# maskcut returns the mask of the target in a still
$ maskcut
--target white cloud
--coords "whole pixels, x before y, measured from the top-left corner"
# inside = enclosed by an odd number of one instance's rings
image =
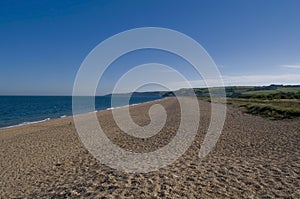
[[[281,65],[281,67],[286,68],[296,69],[300,69],[300,65]]]
[[[276,75],[249,75],[229,76],[225,76],[227,75],[222,76],[223,81],[225,86],[258,86],[262,85],[279,84],[286,84],[284,85],[293,84],[300,84],[300,74],[280,74]],[[189,81],[193,88],[194,87],[206,87],[205,81],[203,80],[196,80],[194,81]],[[218,84],[219,81],[215,79],[209,79],[210,85],[215,86],[220,86],[222,85]],[[183,86],[184,82],[172,82],[172,87],[175,87],[180,88]]]
[[[239,85],[237,84],[244,85],[260,85],[279,84],[299,84],[300,82],[300,74],[278,74],[276,75],[251,75],[231,76],[224,76],[223,79],[225,84],[228,85],[228,84],[235,85]]]
[[[159,76],[155,76],[150,73],[146,76],[142,76],[144,77],[139,79],[139,78],[134,81],[133,80],[136,75],[132,76],[128,75],[126,81],[123,81],[115,91],[115,92],[120,93],[124,93],[128,92],[137,91],[137,85],[143,85],[147,86],[138,91],[169,90],[177,90],[181,88],[185,88],[192,87],[196,88],[199,87],[207,87],[206,81],[202,80],[198,80],[186,81],[183,79],[175,76],[163,75],[163,73]],[[278,84],[291,85],[300,84],[300,73],[298,74],[287,74],[265,75],[241,75],[231,76],[225,75],[221,77],[225,86],[258,86],[274,84]],[[207,79],[210,87],[217,87],[222,86],[219,79],[215,78]],[[154,86],[149,83],[157,82],[161,85],[163,85],[163,87]],[[147,84],[143,83],[147,82]]]

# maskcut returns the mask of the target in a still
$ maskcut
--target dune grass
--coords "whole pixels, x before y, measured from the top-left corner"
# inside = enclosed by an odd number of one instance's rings
[[[281,119],[299,117],[300,115],[300,100],[281,99],[275,100],[267,100],[251,99],[229,98],[227,103],[238,103],[241,108],[243,112],[255,115],[257,115],[270,119],[274,120]]]

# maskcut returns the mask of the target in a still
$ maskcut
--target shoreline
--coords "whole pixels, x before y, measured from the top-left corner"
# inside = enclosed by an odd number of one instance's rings
[[[0,130],[0,198],[99,198],[103,197],[138,198],[278,198],[300,198],[300,190],[299,172],[300,164],[300,154],[299,139],[300,119],[273,121],[260,117],[242,113],[236,106],[228,106],[225,125],[215,148],[203,159],[199,158],[198,153],[210,123],[210,103],[199,99],[200,115],[200,124],[195,138],[188,150],[173,163],[162,168],[148,173],[129,173],[111,168],[103,164],[90,154],[82,143],[76,129],[72,118],[61,118],[40,123]],[[100,125],[106,135],[113,143],[126,150],[138,153],[153,152],[168,144],[177,132],[180,121],[180,108],[175,98],[164,98],[159,102],[165,109],[168,115],[165,125],[161,131],[152,137],[145,139],[130,136],[122,131],[115,122],[110,110],[100,111],[96,113]],[[130,110],[133,121],[140,126],[144,126],[150,123],[149,110],[154,101],[132,106]],[[182,142],[188,141],[182,136]],[[160,154],[167,157],[171,154]]]
[[[17,127],[27,126],[29,125],[43,123],[49,121],[58,120],[68,118],[74,118],[72,117],[77,116],[83,114],[95,113],[103,111],[107,111],[115,109],[120,109],[120,108],[136,106],[137,105],[149,103],[162,100],[166,98],[160,98],[162,99],[158,99],[145,102],[130,104],[131,105],[126,105],[117,107],[113,107],[104,109],[101,109],[85,113],[83,113],[76,115],[62,115],[56,118],[46,118],[41,120],[35,121],[29,121],[23,122],[19,124],[12,125],[10,126],[0,127],[0,131],[4,129],[9,129]]]

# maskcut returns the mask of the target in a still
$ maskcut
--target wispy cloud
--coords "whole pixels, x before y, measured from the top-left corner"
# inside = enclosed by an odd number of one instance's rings
[[[281,65],[281,67],[286,68],[296,69],[300,69],[300,65]]]
[[[139,76],[131,75],[127,76],[122,83],[116,86],[117,89],[113,92],[120,93],[124,93],[128,92],[137,91],[137,85],[145,85],[145,87],[141,87],[139,91],[170,90],[175,90],[183,88],[195,87],[193,88],[210,86],[208,87],[231,86],[258,86],[274,84],[278,84],[291,85],[300,84],[300,74],[280,74],[266,75],[262,74],[254,75],[230,75],[232,76],[224,75],[221,77],[223,84],[223,86],[219,79],[215,78],[206,79],[206,82],[202,79],[196,80],[185,80],[181,78],[171,75],[166,75],[166,73],[161,73],[161,75],[152,76],[150,72],[147,76],[143,76],[143,78],[134,78]],[[163,87],[155,86],[157,83]]]
[[[228,76],[222,76],[222,80],[223,80],[225,86],[245,86],[249,85],[254,86],[262,85],[279,84],[286,84],[284,85],[293,84],[300,84],[300,74],[278,74],[276,75],[250,75]],[[193,81],[189,81],[189,82],[192,86],[193,87],[206,87],[206,82],[203,80],[197,80]],[[218,80],[210,79],[208,80],[211,86],[221,86]],[[172,82],[172,87],[175,87],[179,88],[183,86],[183,82]]]

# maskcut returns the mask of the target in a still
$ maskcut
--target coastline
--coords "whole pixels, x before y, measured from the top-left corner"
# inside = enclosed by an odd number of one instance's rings
[[[3,129],[8,129],[16,127],[25,126],[35,124],[41,123],[49,121],[62,119],[67,118],[71,118],[75,116],[73,115],[62,115],[56,118],[48,118],[50,117],[41,120],[35,121],[31,121],[23,122],[19,124],[9,126],[1,127],[0,128],[0,132]],[[117,109],[126,107],[130,107],[141,104],[154,102],[159,101],[165,99],[163,98],[159,99],[158,99],[145,102],[138,103],[127,105],[116,107],[112,107],[104,109],[101,109],[86,113],[82,113],[82,114],[86,114],[94,112],[97,112],[95,113],[102,111]],[[81,115],[80,113],[79,115]]]
[[[191,147],[185,153],[172,164],[153,172],[141,174],[124,172],[109,168],[98,161],[88,152],[82,144],[76,132],[72,117],[59,119],[1,130],[0,135],[0,197],[7,198],[84,198],[115,197],[119,196],[125,198],[153,197],[162,198],[195,198],[199,197],[208,198],[260,198],[267,197],[271,198],[300,197],[298,191],[300,187],[299,175],[300,161],[299,133],[300,125],[299,118],[290,120],[272,121],[259,117],[242,113],[235,106],[228,106],[227,119],[219,141],[213,151],[203,160],[199,159],[198,153],[210,120],[210,103],[199,100],[201,115],[201,123],[196,137]],[[133,138],[123,133],[115,124],[110,110],[96,112],[100,123],[108,138],[114,143],[127,150],[139,153],[153,151],[167,144],[173,137],[180,121],[180,111],[175,98],[166,98],[159,101],[160,104],[164,106],[168,113],[166,125],[159,134],[147,139]],[[147,102],[130,107],[133,120],[140,125],[147,125],[149,121],[148,111],[150,106],[158,102]]]

